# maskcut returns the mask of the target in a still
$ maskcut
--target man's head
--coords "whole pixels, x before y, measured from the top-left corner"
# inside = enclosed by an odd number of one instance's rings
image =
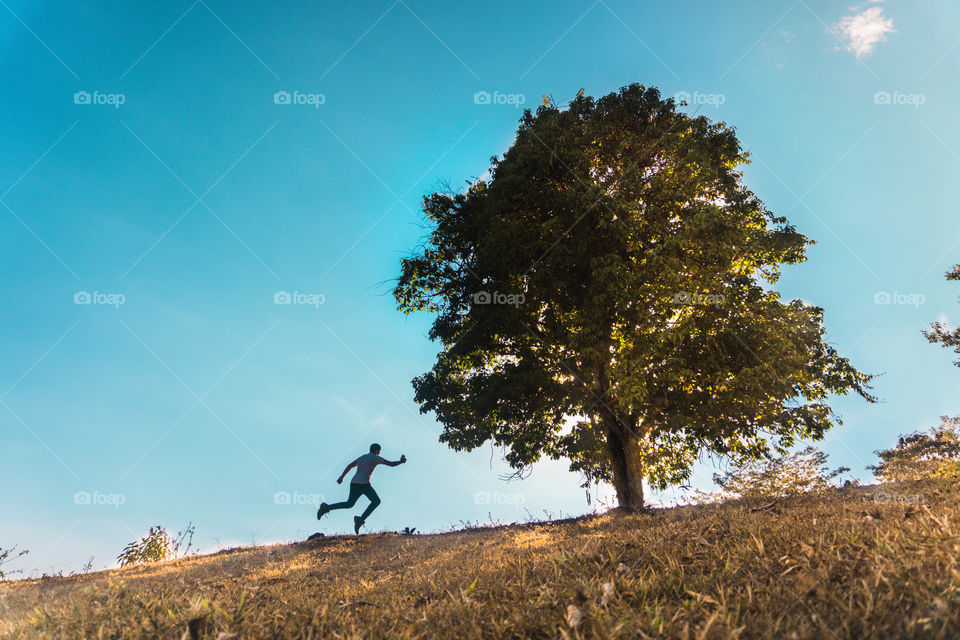
[[[374,444],[371,444],[369,449],[370,453],[377,455],[379,455],[379,454],[381,450],[381,446],[377,443],[372,443]]]

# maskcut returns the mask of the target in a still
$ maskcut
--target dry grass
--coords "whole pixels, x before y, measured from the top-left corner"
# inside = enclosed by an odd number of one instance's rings
[[[0,636],[20,638],[209,638],[232,632],[243,638],[649,638],[955,638],[960,628],[960,532],[952,519],[960,510],[960,491],[950,484],[929,482],[917,485],[879,488],[890,494],[923,495],[924,505],[876,503],[871,487],[790,498],[771,505],[747,502],[687,507],[629,516],[611,514],[572,521],[515,526],[422,536],[388,534],[331,538],[286,546],[241,549],[191,559],[75,577],[13,582],[0,585]]]

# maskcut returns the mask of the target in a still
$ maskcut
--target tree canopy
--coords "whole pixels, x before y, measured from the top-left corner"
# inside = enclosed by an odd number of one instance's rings
[[[880,458],[880,464],[866,467],[881,481],[887,482],[920,480],[934,475],[960,460],[960,417],[941,416],[941,424],[924,432],[917,432],[900,436],[895,447],[885,450],[875,452]]]
[[[779,498],[814,491],[822,491],[832,486],[831,481],[842,474],[851,471],[846,466],[831,470],[827,466],[828,455],[813,446],[808,446],[794,453],[763,460],[745,460],[735,462],[721,474],[714,474],[713,480],[722,490],[717,494],[703,494],[701,498],[717,499],[721,498]]]
[[[522,116],[515,141],[501,158],[493,158],[489,178],[474,181],[464,193],[431,193],[423,200],[430,235],[402,264],[394,294],[403,312],[427,311],[436,314],[429,336],[444,346],[431,370],[412,381],[422,412],[434,412],[443,427],[441,440],[458,450],[471,450],[490,441],[505,448],[508,464],[520,471],[543,457],[566,460],[589,481],[612,481],[622,508],[642,509],[644,482],[661,489],[689,478],[693,463],[705,452],[755,459],[786,450],[800,438],[818,439],[839,420],[827,402],[829,394],[855,392],[869,400],[870,375],[859,372],[826,341],[822,309],[799,300],[784,302],[769,285],[778,281],[781,265],[802,263],[809,241],[782,217],[774,216],[743,183],[740,168],[748,159],[731,127],[685,114],[655,89],[634,84],[598,99],[580,95],[564,110],[550,103]]]

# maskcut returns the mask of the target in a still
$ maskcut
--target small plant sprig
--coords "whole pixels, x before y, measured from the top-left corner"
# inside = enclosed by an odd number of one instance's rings
[[[5,580],[8,574],[20,573],[20,570],[5,572],[3,570],[3,565],[8,563],[29,553],[29,550],[22,550],[18,551],[15,544],[11,549],[4,549],[0,546],[0,580]]]
[[[195,550],[192,543],[193,537],[195,533],[195,526],[190,522],[185,528],[177,533],[177,536],[173,543],[173,556],[179,558],[185,557],[190,554],[191,550]]]

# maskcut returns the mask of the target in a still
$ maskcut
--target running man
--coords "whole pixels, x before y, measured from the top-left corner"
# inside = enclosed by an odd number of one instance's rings
[[[325,502],[321,503],[317,513],[317,519],[333,510],[352,508],[361,495],[366,495],[371,502],[361,516],[354,516],[354,527],[355,533],[359,534],[359,529],[364,525],[366,518],[380,505],[381,500],[370,484],[370,476],[376,465],[383,464],[393,467],[407,462],[405,454],[397,461],[389,461],[379,456],[381,446],[376,443],[370,445],[369,453],[362,455],[348,465],[337,480],[337,484],[342,484],[344,478],[351,468],[356,467],[356,471],[350,482],[349,498],[345,501],[329,505]]]

